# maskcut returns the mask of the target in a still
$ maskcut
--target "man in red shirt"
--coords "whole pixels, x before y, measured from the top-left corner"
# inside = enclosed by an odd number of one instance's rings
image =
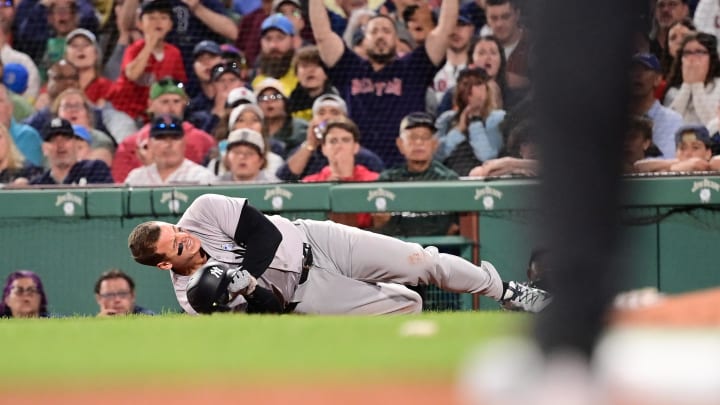
[[[348,182],[375,181],[380,174],[371,171],[364,166],[355,163],[355,156],[360,148],[359,140],[360,133],[356,124],[347,118],[327,123],[326,129],[321,134],[321,150],[330,163],[317,173],[303,177],[302,182],[318,182],[341,181]],[[335,221],[362,228],[366,228],[372,225],[372,220],[370,215],[366,213],[357,213],[348,217],[338,218],[339,214],[331,214],[331,218]]]
[[[165,37],[173,29],[172,8],[169,0],[155,0],[142,5],[139,26],[144,38],[138,40],[131,44],[125,51],[121,67],[121,73],[111,91],[109,99],[115,108],[126,113],[135,119],[140,118],[146,122],[145,112],[147,96],[151,85],[160,78],[170,77],[179,82],[186,83],[187,77],[180,50],[176,47],[165,42]]]
[[[148,151],[147,144],[151,125],[147,124],[137,132],[127,137],[119,144],[113,161],[112,170],[113,179],[119,183],[123,183],[129,172],[133,169],[152,162],[152,158]],[[171,80],[165,79],[152,85],[150,89],[150,97],[148,111],[150,115],[171,114],[183,118],[188,101],[188,97],[182,85]],[[214,138],[205,132],[195,127],[189,121],[183,121],[184,136],[186,144],[185,157],[199,164],[203,164],[209,152],[216,144]]]

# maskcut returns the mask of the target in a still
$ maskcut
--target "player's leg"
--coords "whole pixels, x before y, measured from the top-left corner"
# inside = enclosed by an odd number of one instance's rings
[[[457,256],[439,253],[436,247],[424,248],[418,244],[405,242],[394,238],[326,221],[301,221],[312,246],[314,257],[321,257],[347,276],[359,280],[373,282],[389,282],[414,285],[421,284],[433,284],[445,290],[462,293],[478,293],[499,300],[503,291],[502,280],[492,264],[483,261],[479,267]]]
[[[293,301],[299,301],[293,312],[298,313],[331,315],[336,314],[379,315],[386,314],[409,314],[422,312],[422,301],[419,294],[402,285],[386,283],[369,283],[349,278],[335,271],[334,269],[330,270],[314,265],[309,272],[307,281],[297,288]]]

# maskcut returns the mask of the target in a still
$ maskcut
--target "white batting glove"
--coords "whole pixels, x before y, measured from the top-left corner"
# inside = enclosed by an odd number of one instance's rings
[[[233,298],[239,295],[247,296],[253,293],[257,284],[257,280],[249,272],[245,270],[239,269],[231,276],[231,280],[228,286],[228,291]]]

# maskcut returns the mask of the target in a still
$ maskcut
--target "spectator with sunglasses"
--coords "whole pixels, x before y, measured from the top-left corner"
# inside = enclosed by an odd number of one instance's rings
[[[267,78],[255,86],[255,93],[259,106],[262,110],[264,115],[264,123],[268,131],[270,138],[282,142],[284,145],[282,153],[283,159],[289,151],[302,143],[305,138],[308,124],[307,121],[297,118],[292,117],[288,111],[287,96],[286,89],[279,80]]]
[[[204,167],[186,158],[185,154],[186,144],[182,120],[177,116],[169,114],[160,114],[152,119],[150,127],[150,136],[146,146],[152,161],[149,165],[133,169],[125,179],[125,183],[132,186],[164,185],[177,183],[182,184],[201,184],[205,185],[213,183],[215,179],[214,174]]]
[[[118,269],[111,269],[101,274],[94,286],[95,298],[99,308],[98,316],[109,316],[134,314],[151,315],[156,315],[153,311],[142,307],[136,304],[135,284],[133,280],[130,276]]]
[[[113,163],[112,169],[113,177],[118,183],[124,182],[129,172],[135,168],[152,163],[152,159],[148,147],[148,142],[151,126],[147,124],[137,132],[124,139],[118,146]],[[150,92],[148,113],[152,116],[164,114],[170,114],[180,117],[184,116],[188,98],[184,85],[171,79],[162,79],[151,86]],[[212,136],[197,128],[188,121],[182,123],[185,136],[185,156],[192,161],[199,164],[204,163],[211,149],[217,145]]]
[[[211,79],[213,96],[212,105],[208,109],[201,111],[196,111],[190,115],[188,119],[197,127],[209,133],[213,133],[218,125],[221,119],[227,116],[227,102],[229,93],[233,90],[239,88],[245,88],[245,83],[242,78],[242,73],[239,65],[235,62],[218,63],[212,68]]]
[[[187,77],[183,63],[182,56],[178,48],[166,42],[165,38],[173,27],[173,15],[172,6],[169,0],[154,0],[143,4],[140,14],[139,27],[143,34],[143,38],[136,41],[127,48],[123,57],[120,76],[114,85],[108,98],[115,108],[128,114],[133,118],[144,122],[148,120],[145,114],[146,102],[152,83],[158,78],[170,77],[179,82],[187,83]]]
[[[0,318],[46,318],[50,316],[48,310],[48,300],[40,277],[34,272],[27,270],[19,270],[8,274],[3,292],[2,302],[0,302]]]
[[[223,62],[222,52],[219,45],[215,42],[210,40],[203,40],[196,45],[193,51],[193,71],[199,82],[199,92],[191,99],[185,114],[189,117],[196,112],[201,111],[208,111],[213,107],[214,89],[212,83],[212,70],[215,65]]]

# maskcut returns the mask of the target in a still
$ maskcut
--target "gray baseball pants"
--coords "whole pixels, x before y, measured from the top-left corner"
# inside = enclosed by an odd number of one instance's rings
[[[292,301],[299,302],[294,312],[314,314],[375,314],[416,313],[421,311],[422,303],[420,295],[402,285],[433,284],[444,290],[460,293],[478,293],[498,300],[502,292],[502,280],[492,264],[483,261],[479,267],[455,255],[439,253],[436,247],[423,248],[420,244],[406,242],[387,236],[328,221],[296,220],[295,225],[304,233],[313,253],[313,264],[309,271],[307,281],[297,287]]]

